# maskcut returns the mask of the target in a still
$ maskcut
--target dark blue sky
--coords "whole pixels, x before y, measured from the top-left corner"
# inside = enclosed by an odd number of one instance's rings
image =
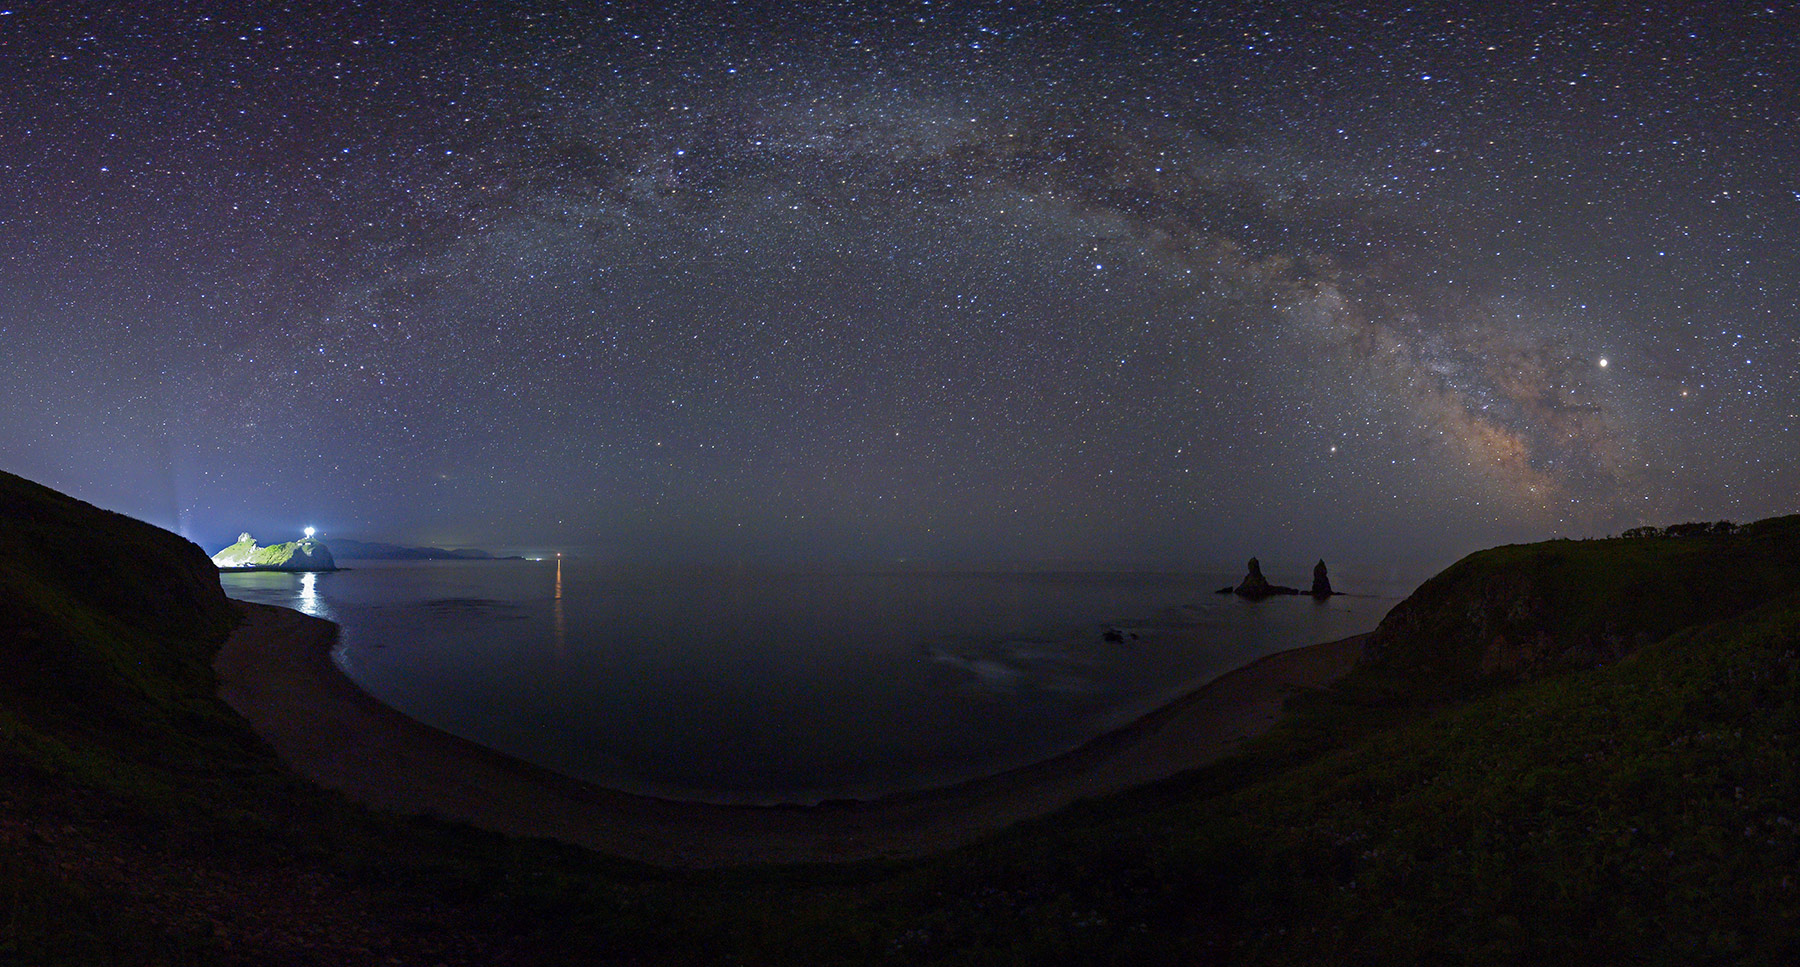
[[[1800,198],[1794,4],[804,4],[546,5],[87,3],[15,4],[0,23],[0,467],[217,545],[246,528],[271,541],[305,524],[359,538],[693,560],[1019,560],[1181,564],[1316,556],[1439,563],[1486,544],[1697,518],[1746,520],[1796,510]]]

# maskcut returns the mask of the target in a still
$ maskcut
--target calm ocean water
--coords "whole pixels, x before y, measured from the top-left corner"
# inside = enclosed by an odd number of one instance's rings
[[[1338,589],[1364,593],[1330,599],[1277,598],[1256,605],[1210,592],[1242,575],[1121,573],[895,573],[623,568],[576,562],[349,562],[345,571],[319,574],[237,573],[220,576],[231,597],[290,607],[337,622],[344,629],[335,660],[366,691],[418,720],[566,774],[631,791],[726,802],[810,801],[931,787],[1017,766],[1065,751],[1257,656],[1369,630],[1412,585],[1333,576]],[[1125,642],[1103,641],[1108,627],[1122,629]]]

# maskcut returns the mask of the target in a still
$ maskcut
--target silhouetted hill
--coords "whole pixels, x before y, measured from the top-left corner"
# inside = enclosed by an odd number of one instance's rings
[[[200,547],[160,528],[91,506],[8,473],[0,473],[0,702],[10,711],[87,724],[169,714],[179,695],[208,695],[212,686],[207,662],[235,616],[219,584],[217,571]]]
[[[232,620],[230,607],[208,557],[197,545],[152,525],[88,504],[0,470],[0,519],[5,519],[4,541],[0,543],[0,579],[9,582],[8,590],[23,594],[27,587],[56,594],[139,629],[157,633],[202,636],[220,633]]]

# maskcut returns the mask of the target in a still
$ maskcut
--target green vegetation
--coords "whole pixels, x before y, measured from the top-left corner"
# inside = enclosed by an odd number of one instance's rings
[[[280,544],[256,547],[245,563],[251,566],[276,567],[287,564],[300,548],[300,542],[284,542]]]
[[[214,693],[209,660],[231,617],[202,552],[174,537],[0,474],[0,936],[0,963],[164,963],[944,963],[1787,963],[1800,949],[1800,516],[1683,538],[1561,542],[1485,550],[1434,577],[1382,625],[1374,658],[1334,688],[1297,698],[1285,723],[1232,759],[1132,793],[1086,803],[943,856],[915,862],[687,873],[649,869],[558,845],[370,812],[291,776]]]
[[[324,544],[308,537],[301,540],[260,547],[249,534],[241,534],[238,541],[213,555],[212,562],[221,567],[249,567],[285,570],[334,570],[336,566],[332,556]]]

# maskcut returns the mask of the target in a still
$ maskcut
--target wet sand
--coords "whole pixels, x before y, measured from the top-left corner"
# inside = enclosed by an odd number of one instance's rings
[[[929,854],[963,844],[1018,821],[1046,814],[1068,804],[1155,781],[1215,761],[1275,723],[1287,696],[1296,690],[1323,687],[1346,673],[1361,653],[1364,635],[1277,653],[1238,669],[1114,732],[1047,761],[949,787],[852,803],[811,806],[733,806],[674,801],[609,790],[543,769],[412,720],[361,691],[331,660],[337,626],[288,609],[233,601],[245,618],[215,659],[221,697],[248,720],[294,770],[367,804],[403,813],[428,813],[511,834],[554,838],[612,854],[668,866],[834,861]]]

